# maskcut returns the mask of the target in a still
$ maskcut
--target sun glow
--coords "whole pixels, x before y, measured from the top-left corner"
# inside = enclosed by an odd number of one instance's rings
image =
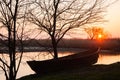
[[[98,39],[102,39],[103,38],[102,34],[98,34]]]

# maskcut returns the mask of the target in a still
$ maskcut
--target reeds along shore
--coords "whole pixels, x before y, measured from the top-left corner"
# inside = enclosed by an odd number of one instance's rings
[[[100,42],[96,40],[84,39],[62,39],[59,43],[57,47],[60,48],[64,48],[62,49],[69,48],[75,48],[84,49],[88,49],[94,46],[99,47],[101,47],[102,50],[107,50],[120,51],[120,40],[118,39],[107,39],[103,40]],[[52,45],[51,46],[51,41],[47,39],[37,40],[33,39],[31,40],[27,40],[23,41],[23,51],[26,52],[44,51],[48,49],[51,49]],[[8,44],[6,43],[9,41],[4,40],[6,41],[2,41],[5,43],[3,44],[1,41],[0,44],[0,53],[8,53],[8,47],[5,46],[4,44]],[[16,49],[17,53],[18,52],[22,50],[19,48],[21,46],[19,42],[20,41],[15,41],[17,42]]]

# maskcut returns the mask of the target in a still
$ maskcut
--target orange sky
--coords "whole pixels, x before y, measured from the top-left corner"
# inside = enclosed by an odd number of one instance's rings
[[[107,21],[109,22],[104,23],[103,28],[104,26],[104,29],[110,33],[111,33],[112,37],[117,37],[118,38],[119,37],[120,39],[120,0],[117,0],[119,1],[115,3],[108,8],[106,14],[105,19],[109,20]]]
[[[120,0],[117,0],[119,1],[113,4],[108,8],[106,14],[105,12],[106,16],[105,14],[105,19],[109,21],[107,22],[99,24],[102,26],[100,27],[103,27],[105,31],[109,32],[112,36],[112,38],[117,37],[118,38],[119,37],[120,39]],[[83,38],[87,38],[89,36],[86,36],[84,32],[81,30],[80,32],[80,29],[76,29],[70,33],[72,33],[73,34],[69,35],[69,37],[68,36],[67,34],[68,39],[69,38]],[[42,37],[44,36],[43,34]]]
[[[96,25],[92,25],[92,26],[96,26],[104,28],[104,31],[108,32],[108,34],[109,32],[111,36],[109,37],[116,38],[120,38],[120,0],[117,1],[117,2],[108,7],[105,13],[104,19],[108,21],[106,22],[104,22]],[[88,38],[88,37],[85,32],[81,31],[79,30],[81,29],[76,29],[71,32],[73,34],[70,34],[70,37],[66,36],[69,38]]]

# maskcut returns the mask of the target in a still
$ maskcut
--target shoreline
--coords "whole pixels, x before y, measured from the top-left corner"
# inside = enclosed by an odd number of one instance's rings
[[[66,70],[60,71],[54,73],[41,75],[35,74],[28,75],[20,78],[16,80],[34,80],[32,79],[36,80],[40,79],[41,80],[120,80],[120,68],[119,70],[120,66],[120,62],[118,62],[108,65],[96,64],[98,65],[93,65],[85,67],[81,67],[77,66],[76,68],[70,70]]]

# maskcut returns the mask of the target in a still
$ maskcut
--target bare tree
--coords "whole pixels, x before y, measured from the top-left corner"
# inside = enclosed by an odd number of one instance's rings
[[[85,27],[84,29],[85,31],[88,35],[90,39],[101,39],[102,38],[103,39],[111,37],[110,33],[107,32],[103,29],[105,28],[94,26],[90,27]]]
[[[25,6],[24,7],[25,3],[24,4],[25,0],[0,0],[0,26],[5,28],[6,30],[7,35],[0,34],[0,37],[4,38],[3,43],[5,39],[6,41],[7,39],[6,43],[6,47],[8,47],[8,51],[6,55],[4,56],[4,54],[1,55],[3,55],[1,58],[0,56],[0,61],[2,64],[1,66],[0,64],[0,68],[2,68],[2,70],[3,70],[5,74],[6,80],[16,80],[17,73],[20,66],[20,63],[22,59],[23,49],[22,51],[23,47],[23,42],[22,44],[23,36],[23,29],[24,28],[21,28],[21,33],[18,33],[18,27],[20,27],[20,26],[24,27],[25,24],[21,21],[24,21],[25,19],[25,11],[26,7]],[[20,44],[21,49],[20,51],[21,53],[19,57],[17,56],[17,41],[21,41],[19,42]],[[8,59],[6,59],[5,56],[9,56],[8,57]],[[19,58],[19,60],[17,59]],[[17,61],[18,60],[18,63]]]
[[[74,28],[77,28],[85,25],[103,21],[103,13],[105,9],[108,5],[106,2],[108,0],[32,0],[31,2],[34,4],[29,5],[29,9],[30,8],[28,12],[29,13],[28,18],[28,20],[38,26],[39,26],[39,29],[45,32],[50,36],[53,49],[54,55],[54,59],[57,59],[58,57],[57,50],[57,46],[59,42],[64,36],[67,32]]]

